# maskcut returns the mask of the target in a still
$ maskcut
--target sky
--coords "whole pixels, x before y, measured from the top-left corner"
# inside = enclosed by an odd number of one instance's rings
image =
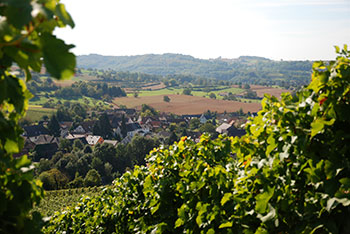
[[[76,45],[72,52],[78,55],[96,53],[94,54],[121,56],[128,55],[175,53],[191,55],[197,58],[236,58],[240,56],[260,56],[277,60],[327,60],[335,58],[334,46],[350,45],[350,0],[183,0],[61,0],[72,17],[76,25],[74,29],[67,28],[56,30],[55,34],[70,44]]]

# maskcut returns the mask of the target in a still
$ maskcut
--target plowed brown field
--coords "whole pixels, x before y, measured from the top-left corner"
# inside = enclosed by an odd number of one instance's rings
[[[163,102],[163,94],[158,96],[147,96],[135,98],[136,97],[127,97],[117,98],[113,100],[116,105],[124,105],[129,108],[133,108],[140,109],[142,104],[146,104],[151,106],[157,110],[163,112],[167,112],[177,114],[200,114],[208,110],[212,111],[216,111],[222,113],[225,111],[229,112],[233,112],[238,111],[241,107],[244,112],[256,112],[261,109],[261,103],[245,103],[232,101],[211,99],[202,97],[182,95],[166,95],[172,100],[169,102]]]

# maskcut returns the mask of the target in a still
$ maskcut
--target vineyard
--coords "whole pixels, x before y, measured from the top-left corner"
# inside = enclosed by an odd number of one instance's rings
[[[222,136],[212,141],[208,135],[202,135],[199,144],[186,137],[168,148],[159,148],[151,151],[147,158],[147,167],[142,166],[126,173],[98,196],[81,200],[76,206],[70,207],[63,213],[56,213],[44,228],[44,233],[248,233],[349,233],[350,227],[350,146],[350,135],[347,131],[350,127],[350,53],[345,46],[341,52],[337,47],[338,56],[336,60],[328,63],[320,62],[314,64],[311,84],[295,95],[283,94],[280,100],[275,97],[266,95],[262,103],[262,110],[246,124],[247,134],[241,138],[230,138]]]
[[[34,207],[33,211],[37,211],[41,213],[45,217],[52,216],[55,212],[59,212],[65,210],[68,206],[73,206],[77,203],[84,197],[88,196],[88,197],[92,198],[99,194],[104,188],[98,187],[88,187],[86,188],[66,189],[62,190],[46,191],[44,197],[40,202],[39,206]]]

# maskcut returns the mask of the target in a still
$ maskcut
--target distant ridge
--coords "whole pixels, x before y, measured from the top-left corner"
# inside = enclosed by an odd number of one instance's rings
[[[77,56],[78,67],[88,69],[101,69],[105,70],[110,69],[117,71],[130,72],[138,72],[163,76],[172,75],[190,75],[223,80],[233,80],[245,82],[254,83],[254,80],[264,79],[271,80],[284,80],[289,82],[295,79],[298,84],[305,83],[309,81],[312,68],[312,62],[308,61],[275,61],[267,58],[255,56],[241,56],[235,59],[226,59],[221,57],[213,59],[201,59],[195,58],[189,55],[167,53],[165,54],[150,54],[130,56],[105,56],[94,54]]]

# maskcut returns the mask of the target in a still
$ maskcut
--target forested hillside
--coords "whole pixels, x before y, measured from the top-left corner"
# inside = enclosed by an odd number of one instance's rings
[[[207,60],[203,59],[198,59],[191,56],[178,54],[164,54],[160,55],[152,54],[133,56],[102,56],[96,54],[77,56],[78,67],[82,68],[101,69],[112,69],[118,71],[140,72],[149,74],[162,75],[162,76],[179,74],[192,75],[223,80],[231,80],[237,82],[256,84],[263,84],[268,85],[275,84],[280,85],[286,82],[294,86],[304,85],[309,83],[312,65],[311,61],[275,61],[261,57],[247,56],[242,56],[237,59],[224,59],[220,58]]]

